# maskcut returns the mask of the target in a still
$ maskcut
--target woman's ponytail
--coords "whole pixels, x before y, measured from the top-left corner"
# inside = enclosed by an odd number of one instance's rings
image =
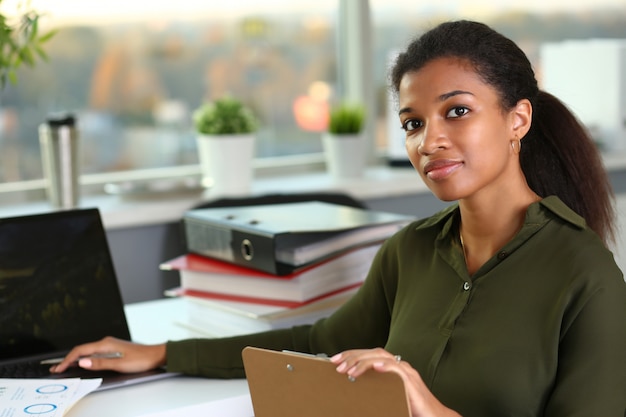
[[[615,240],[615,216],[613,191],[599,151],[585,127],[565,105],[556,97],[544,91],[540,91],[533,104],[533,117],[531,130],[523,140],[520,161],[529,186],[540,196],[556,195],[566,204],[585,219],[589,227],[597,233],[607,245]]]

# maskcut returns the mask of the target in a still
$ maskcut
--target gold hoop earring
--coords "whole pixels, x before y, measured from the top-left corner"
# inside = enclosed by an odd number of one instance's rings
[[[515,139],[510,142],[512,148],[515,153],[518,154],[521,152],[521,140],[519,139]]]

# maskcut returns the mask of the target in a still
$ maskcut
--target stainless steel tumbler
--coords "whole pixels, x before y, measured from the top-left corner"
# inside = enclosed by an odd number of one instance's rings
[[[70,114],[49,116],[39,127],[39,136],[44,176],[47,182],[47,195],[52,205],[57,208],[66,209],[78,207],[79,201],[79,138],[76,126],[76,118]]]

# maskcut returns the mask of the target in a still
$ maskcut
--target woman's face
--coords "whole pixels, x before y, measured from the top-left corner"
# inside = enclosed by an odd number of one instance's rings
[[[515,139],[515,111],[503,112],[497,92],[494,88],[483,82],[470,65],[464,61],[452,58],[440,58],[430,62],[418,71],[405,74],[399,86],[399,115],[402,126],[406,131],[406,147],[410,161],[431,191],[441,200],[450,201],[471,197],[484,190],[497,191],[505,186],[513,165],[509,162],[518,156],[512,150],[511,141]]]

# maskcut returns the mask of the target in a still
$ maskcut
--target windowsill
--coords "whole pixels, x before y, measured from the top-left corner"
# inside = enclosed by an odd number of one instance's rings
[[[348,193],[359,199],[378,199],[427,192],[427,189],[413,168],[380,166],[369,168],[362,178],[343,180],[334,180],[325,172],[304,173],[258,178],[254,179],[250,195],[259,195],[269,193],[279,193],[325,191],[335,191]],[[202,201],[223,197],[213,194],[208,190],[198,192],[160,193],[139,196],[127,195],[90,195],[82,197],[79,208],[98,207],[102,214],[104,224],[107,229],[142,226],[180,221],[184,212]],[[53,210],[48,201],[39,201],[0,206],[0,218],[20,215],[41,213]]]
[[[429,192],[419,176],[412,167],[391,167],[387,165],[369,167],[362,178],[337,181],[332,179],[328,173],[322,171],[314,172],[267,176],[255,178],[249,195],[260,195],[268,193],[278,193],[328,191],[346,192],[357,198],[365,200],[412,195]],[[152,195],[132,196],[102,194],[85,196],[81,198],[80,208],[98,207],[102,214],[104,225],[108,229],[142,226],[174,222],[181,219],[185,211],[193,207],[202,201],[224,197],[213,194],[209,189],[204,191],[180,193],[156,193]],[[0,218],[14,216],[47,212],[53,210],[48,201],[37,201],[0,206]],[[610,155],[604,155],[604,162],[608,171],[626,170],[626,154],[615,153]]]

